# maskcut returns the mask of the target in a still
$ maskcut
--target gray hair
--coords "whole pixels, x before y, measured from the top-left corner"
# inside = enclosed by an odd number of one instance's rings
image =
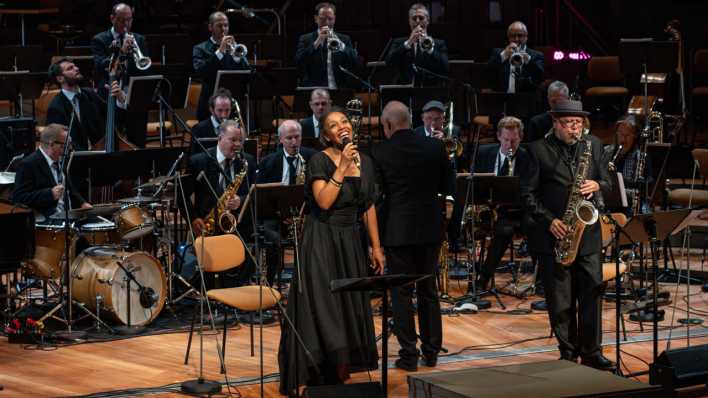
[[[414,14],[416,10],[421,10],[425,11],[426,17],[429,21],[430,17],[430,16],[429,12],[427,8],[424,4],[420,3],[416,3],[410,6],[408,14],[409,18]]]
[[[565,97],[569,97],[569,90],[568,86],[564,82],[557,80],[549,84],[547,91],[548,95],[552,93],[559,93],[565,96]]]
[[[219,137],[223,136],[227,131],[230,128],[235,128],[241,131],[242,131],[239,122],[238,122],[234,120],[225,120],[220,124],[218,129],[219,133]]]
[[[631,114],[629,114],[624,117],[620,119],[616,122],[617,127],[618,126],[622,124],[626,124],[631,127],[634,131],[637,131],[638,127],[638,121],[636,116]]]
[[[56,123],[53,123],[46,126],[42,131],[40,137],[40,142],[46,147],[54,142],[59,141],[61,134],[68,131],[68,127],[64,125]]]
[[[310,96],[310,100],[311,100],[316,97],[325,97],[329,100],[331,100],[330,92],[326,89],[321,88],[317,88],[312,91]]]
[[[302,128],[299,122],[295,120],[289,119],[284,121],[280,124],[280,125],[277,130],[278,132],[278,137],[281,138],[286,132],[292,128],[294,128],[300,133],[302,133]]]

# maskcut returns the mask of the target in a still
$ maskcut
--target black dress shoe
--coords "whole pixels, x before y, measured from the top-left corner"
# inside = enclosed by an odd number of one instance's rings
[[[400,369],[411,372],[413,372],[417,371],[417,363],[415,362],[407,361],[401,358],[400,358],[395,361],[395,366]]]
[[[422,359],[423,357],[423,364],[427,367],[435,367],[437,364],[437,359],[438,359],[437,355],[427,355],[423,354]]]
[[[597,354],[589,357],[585,357],[581,359],[581,364],[587,366],[600,370],[611,371],[616,369],[616,364],[605,357],[601,354]]]
[[[561,354],[559,360],[566,360],[577,363],[578,356],[579,355],[571,351],[567,351],[563,350],[560,354]]]

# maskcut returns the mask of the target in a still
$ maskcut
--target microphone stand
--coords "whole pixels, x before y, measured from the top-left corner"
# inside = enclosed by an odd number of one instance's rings
[[[387,43],[377,59],[373,67],[366,80],[367,84],[366,85],[368,89],[367,96],[368,94],[368,107],[369,125],[370,139],[373,140],[373,137],[371,133],[372,127],[371,123],[372,111],[372,79],[374,75],[376,70],[383,59],[389,48],[392,43],[393,38],[389,38]],[[381,135],[383,130],[381,128],[381,121],[379,118],[379,133],[380,131],[379,139],[383,139]]]
[[[125,275],[124,280],[126,284],[126,326],[119,326],[115,328],[116,332],[121,335],[136,335],[145,332],[146,328],[143,326],[132,325],[131,322],[131,288],[130,290],[131,281],[135,283],[138,288],[140,301],[143,306],[143,296],[148,290],[141,284],[137,280],[133,272],[124,266],[122,261],[117,261],[116,263],[123,271]],[[145,308],[151,308],[154,303],[150,303],[150,306]]]

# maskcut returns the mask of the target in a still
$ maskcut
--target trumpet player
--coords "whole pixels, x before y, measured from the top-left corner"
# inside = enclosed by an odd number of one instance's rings
[[[488,64],[495,76],[495,91],[513,93],[534,92],[542,81],[544,72],[544,54],[527,47],[528,33],[526,25],[519,21],[514,21],[507,29],[508,44],[503,48],[493,48]]]
[[[111,60],[114,46],[120,47],[120,54],[125,58],[127,65],[127,70],[120,79],[121,88],[126,87],[130,77],[144,75],[147,68],[136,65],[136,61],[140,58],[149,59],[147,52],[147,44],[144,36],[131,31],[134,16],[132,8],[124,3],[118,3],[112,7],[110,16],[111,28],[95,35],[91,41],[91,49],[94,61],[94,70],[100,73],[97,83],[99,95],[105,100],[109,94],[107,87],[108,75],[107,70]],[[116,115],[117,127],[124,127],[127,138],[131,143],[144,148],[148,116],[147,111],[129,112],[117,110]],[[141,54],[142,57],[136,57],[135,54]]]
[[[295,56],[295,63],[299,70],[301,86],[317,87],[326,87],[333,89],[352,86],[352,83],[346,74],[339,67],[352,71],[357,67],[357,52],[353,46],[351,40],[348,35],[333,32],[336,19],[336,8],[334,4],[327,2],[323,2],[316,5],[314,19],[317,29],[313,32],[307,33],[300,36]]]
[[[208,21],[208,29],[211,35],[207,40],[194,46],[192,52],[192,64],[195,72],[202,80],[202,87],[197,108],[197,119],[201,121],[210,118],[209,105],[209,99],[214,93],[217,74],[218,70],[241,70],[248,69],[249,65],[246,58],[247,48],[241,44],[237,43],[233,35],[229,35],[229,20],[225,14],[217,11],[210,15]]]
[[[413,84],[419,87],[444,85],[449,70],[447,48],[445,41],[433,38],[426,32],[430,21],[427,7],[420,3],[416,3],[411,6],[408,13],[408,20],[411,32],[409,36],[394,39],[386,56],[386,64],[394,67],[398,70],[397,84]]]

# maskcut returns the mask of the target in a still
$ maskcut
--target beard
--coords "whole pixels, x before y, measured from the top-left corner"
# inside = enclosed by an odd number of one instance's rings
[[[70,86],[78,86],[81,82],[83,79],[83,75],[79,74],[78,74],[74,77],[72,77],[64,76],[65,85],[66,84]]]

